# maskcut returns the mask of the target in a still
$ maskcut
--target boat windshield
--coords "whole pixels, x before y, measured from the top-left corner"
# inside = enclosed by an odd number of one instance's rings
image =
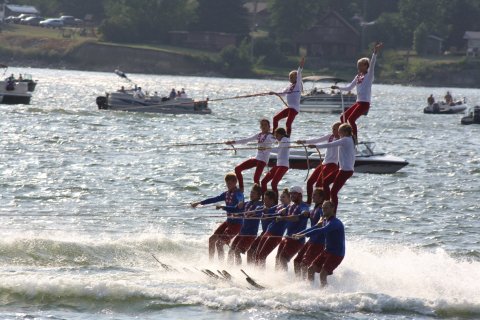
[[[356,146],[357,154],[357,155],[362,156],[372,156],[376,154],[382,154],[380,153],[376,153],[374,152],[375,144],[374,142],[361,142]]]

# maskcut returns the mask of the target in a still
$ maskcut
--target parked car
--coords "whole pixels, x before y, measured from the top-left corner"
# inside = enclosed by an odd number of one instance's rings
[[[58,28],[63,27],[64,25],[62,20],[55,18],[51,18],[39,22],[39,25],[43,27]]]
[[[83,22],[83,20],[75,18],[76,17],[70,16],[62,16],[58,19],[62,20],[64,25],[67,26],[80,26]]]
[[[20,23],[21,20],[29,17],[33,17],[37,15],[34,14],[21,14],[17,16],[10,16],[5,19],[6,22],[12,23],[16,23],[16,24]]]
[[[40,21],[46,20],[44,19],[46,18],[36,16],[32,17],[29,17],[25,18],[20,21],[20,24],[34,26],[38,26]]]

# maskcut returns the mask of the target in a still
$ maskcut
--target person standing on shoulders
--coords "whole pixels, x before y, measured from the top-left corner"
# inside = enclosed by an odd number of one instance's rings
[[[287,100],[287,104],[286,108],[276,114],[273,118],[273,133],[278,127],[278,123],[282,118],[287,118],[286,122],[287,134],[289,138],[291,134],[293,121],[300,110],[300,106],[301,94],[303,89],[302,78],[302,72],[304,65],[305,61],[305,57],[302,57],[299,64],[299,68],[290,72],[289,75],[290,84],[284,91],[280,93],[270,92],[270,94],[275,95],[282,96],[286,96]]]
[[[260,184],[260,178],[269,160],[272,145],[276,140],[270,131],[270,122],[266,119],[260,119],[260,128],[261,132],[245,139],[231,140],[224,143],[228,145],[239,144],[244,144],[249,142],[256,141],[258,148],[256,157],[247,160],[235,167],[235,171],[239,184],[240,190],[244,190],[242,171],[256,167],[253,179],[254,183]]]
[[[353,130],[353,135],[356,143],[358,143],[357,127],[356,120],[361,116],[368,113],[371,101],[371,91],[374,78],[374,68],[378,51],[383,47],[383,43],[377,43],[374,47],[371,61],[366,57],[362,58],[357,61],[357,65],[358,73],[350,84],[345,87],[332,86],[332,89],[337,89],[343,91],[349,91],[356,87],[357,95],[357,102],[341,115],[340,120],[343,123],[349,123]]]
[[[336,148],[328,148],[325,153],[325,156],[322,163],[317,167],[307,181],[307,203],[311,205],[312,199],[313,186],[317,187],[321,187],[323,183],[324,178],[329,175],[329,174],[338,170],[338,147]],[[340,122],[337,122],[332,125],[332,133],[319,138],[318,139],[300,140],[297,141],[298,144],[310,144],[308,145],[324,142],[332,142],[339,139],[338,129],[341,124]]]

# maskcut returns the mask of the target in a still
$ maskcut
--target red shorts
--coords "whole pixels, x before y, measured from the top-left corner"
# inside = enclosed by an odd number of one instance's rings
[[[280,257],[289,261],[293,258],[292,257],[300,251],[304,245],[304,242],[290,238],[283,238],[279,246],[277,257]]]
[[[241,253],[245,253],[250,247],[257,237],[256,235],[237,235],[233,241],[232,246],[231,244],[231,249],[240,251]]]
[[[305,245],[305,246],[309,245],[303,256],[302,262],[301,263],[307,267],[311,265],[316,258],[320,256],[320,255],[324,250],[324,245],[320,244],[316,244],[309,242]]]
[[[242,225],[243,224],[234,224],[227,221],[225,221],[215,230],[214,235],[218,235],[217,241],[222,241],[226,244],[229,244],[232,239],[240,232]]]
[[[319,273],[322,269],[326,271],[329,275],[333,274],[333,271],[339,266],[342,261],[344,257],[342,256],[338,256],[330,253],[326,251],[323,251],[321,255],[319,256],[312,262],[311,266],[314,270],[314,271]]]

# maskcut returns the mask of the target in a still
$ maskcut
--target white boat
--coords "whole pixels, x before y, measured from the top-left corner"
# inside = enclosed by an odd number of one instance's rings
[[[177,97],[172,99],[155,95],[142,95],[140,96],[136,95],[134,89],[107,93],[106,95],[97,97],[96,102],[99,109],[114,110],[134,112],[167,113],[165,114],[210,114],[211,110],[208,106],[208,101],[195,101],[190,98]]]
[[[468,107],[468,105],[463,101],[459,101],[452,104],[446,104],[448,103],[441,101],[443,102],[436,102],[424,108],[424,113],[429,114],[450,114],[461,113],[465,111]]]
[[[32,96],[31,92],[28,89],[28,83],[26,82],[11,80],[6,80],[4,81],[0,81],[0,103],[5,104],[29,104]]]
[[[360,142],[356,147],[357,151],[355,165],[355,172],[364,173],[387,174],[394,173],[409,164],[405,159],[380,152],[374,152],[375,143],[371,142]],[[320,165],[323,160],[316,151],[310,151],[310,148],[307,152],[299,150],[291,150],[290,155],[290,168],[293,169],[307,170],[308,168],[312,169]],[[268,164],[271,168],[276,162],[276,153],[272,152]],[[307,153],[308,155],[308,162],[307,159]]]
[[[338,90],[332,90],[328,87],[318,88],[315,84],[320,83],[332,83],[336,85],[340,82],[347,82],[344,80],[339,78],[323,76],[311,76],[301,79],[305,82],[312,82],[314,85],[306,94],[302,95],[300,103],[300,110],[303,112],[315,112],[338,113],[342,113],[344,108],[346,110],[356,102],[356,95],[351,93],[347,94],[343,94]],[[343,109],[342,106],[342,98],[343,100]]]
[[[480,106],[476,106],[474,107],[470,107],[465,111],[465,115],[461,120],[461,124],[467,125],[474,124],[480,124]]]

